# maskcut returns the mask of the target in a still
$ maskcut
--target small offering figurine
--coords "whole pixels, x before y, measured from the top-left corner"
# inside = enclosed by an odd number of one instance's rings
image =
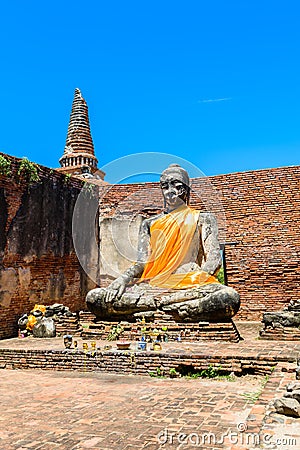
[[[159,341],[155,341],[153,344],[153,350],[156,351],[160,351],[162,350],[162,346],[160,342]]]
[[[141,341],[138,341],[137,344],[137,350],[146,351],[147,349],[147,344],[144,334],[141,338]]]
[[[82,347],[83,345],[83,351],[88,351],[88,343],[84,342],[83,341]]]
[[[69,334],[67,334],[63,336],[64,344],[66,349],[67,349],[71,348],[72,344],[72,342],[73,336]]]

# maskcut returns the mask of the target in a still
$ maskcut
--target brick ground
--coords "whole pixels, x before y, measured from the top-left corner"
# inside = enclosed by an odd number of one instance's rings
[[[191,444],[179,445],[178,440],[179,433],[197,433],[200,440],[205,433],[214,433],[219,441],[221,435],[229,430],[236,431],[238,424],[244,423],[251,409],[251,401],[241,394],[257,392],[261,383],[261,378],[249,376],[234,382],[224,381],[175,379],[156,379],[133,376],[73,373],[66,375],[59,372],[31,371],[12,371],[0,370],[1,389],[0,448],[4,450],[19,449],[77,449],[128,449],[174,449],[196,447]],[[176,433],[170,446],[171,432]],[[206,442],[203,448],[213,448]],[[160,442],[156,436],[162,432]],[[168,443],[160,446],[159,442],[163,443],[167,439]],[[219,444],[214,448],[225,448]],[[192,442],[198,438],[194,435]]]
[[[208,449],[229,449],[236,450],[257,448],[290,449],[300,449],[300,419],[291,419],[274,413],[271,401],[283,394],[287,383],[295,378],[295,374],[281,371],[287,367],[286,363],[279,363],[263,390],[261,385],[265,377],[249,376],[238,378],[234,382],[210,380],[165,379],[97,373],[62,372],[31,370],[0,370],[0,450],[42,449],[47,450],[62,449],[71,450],[98,449],[102,450],[143,449],[154,450]],[[289,350],[292,360],[300,347],[297,343],[256,341],[258,324],[240,326],[244,339],[239,344],[211,343],[198,344],[207,354],[236,351],[240,354],[271,354],[280,358]],[[9,345],[22,346],[37,346],[52,345],[57,348],[62,343],[55,339],[50,342],[42,340],[14,340]],[[207,436],[204,442],[205,433],[211,433],[211,444],[214,436],[219,444],[209,445]],[[252,400],[259,391],[263,392],[253,405]],[[0,341],[0,347],[9,346],[8,341]],[[168,442],[163,444],[166,434],[168,429]],[[221,436],[227,433],[227,437],[220,443]],[[184,438],[180,433],[189,435],[190,439]],[[264,436],[268,436],[267,443],[263,441]],[[161,444],[157,436],[161,433]],[[173,439],[169,433],[175,433]],[[178,439],[184,440],[180,445]]]
[[[286,386],[291,382],[295,381],[295,377],[294,373],[281,372],[280,364],[275,370],[273,375],[261,395],[258,402],[253,407],[250,413],[250,418],[254,423],[248,422],[248,430],[251,430],[253,425],[260,428],[260,435],[262,444],[262,448],[272,448],[278,450],[294,449],[295,450],[300,448],[300,419],[297,419],[277,414],[273,405],[274,400],[283,396],[286,391]],[[270,445],[268,440],[272,439],[273,445]]]

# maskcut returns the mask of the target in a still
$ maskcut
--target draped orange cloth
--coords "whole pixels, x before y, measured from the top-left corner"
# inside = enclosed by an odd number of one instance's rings
[[[186,204],[153,222],[150,228],[150,244],[151,252],[141,277],[140,281],[149,281],[149,285],[172,289],[184,289],[212,283],[219,283],[216,278],[201,270],[184,273],[173,273],[182,263],[192,241],[198,223],[199,211],[191,209]]]

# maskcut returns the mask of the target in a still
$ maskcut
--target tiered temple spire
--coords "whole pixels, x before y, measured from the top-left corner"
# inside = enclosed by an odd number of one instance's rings
[[[93,142],[91,134],[88,112],[88,107],[86,102],[82,95],[80,90],[77,87],[75,90],[66,141],[63,155],[60,159],[61,171],[70,173],[81,172],[81,169],[88,166],[90,171],[93,173],[97,171],[97,165],[98,161],[95,155]]]

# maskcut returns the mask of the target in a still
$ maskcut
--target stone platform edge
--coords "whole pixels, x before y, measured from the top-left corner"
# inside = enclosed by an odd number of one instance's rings
[[[65,371],[96,372],[139,375],[147,375],[151,372],[157,373],[157,369],[168,377],[170,369],[178,369],[182,366],[189,366],[196,370],[205,370],[211,366],[225,373],[233,372],[237,375],[247,374],[271,374],[279,362],[282,364],[286,363],[290,370],[295,370],[296,364],[296,359],[283,356],[274,357],[267,354],[261,354],[253,356],[245,355],[229,355],[215,354],[211,356],[198,352],[168,352],[117,350],[101,351],[61,350],[8,349],[4,348],[0,350],[0,369],[35,369]]]

